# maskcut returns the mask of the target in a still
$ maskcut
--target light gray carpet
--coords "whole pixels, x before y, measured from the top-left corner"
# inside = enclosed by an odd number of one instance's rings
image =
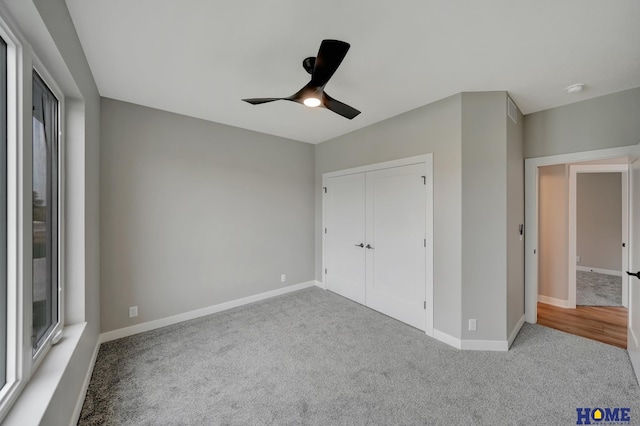
[[[593,272],[577,271],[576,276],[576,304],[586,306],[622,306],[622,278],[617,276],[607,275]]]
[[[625,350],[536,325],[525,325],[509,352],[482,352],[460,351],[428,337],[424,333],[329,292],[312,288],[108,343],[102,344],[78,425],[288,425],[299,424],[326,425],[419,425],[545,425],[576,424],[576,407],[631,407],[632,422],[640,422],[640,390]]]

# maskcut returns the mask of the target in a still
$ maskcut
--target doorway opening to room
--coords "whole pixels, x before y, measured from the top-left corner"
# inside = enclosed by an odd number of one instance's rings
[[[624,348],[627,346],[628,294],[628,280],[625,273],[628,263],[628,157],[556,164],[538,168],[538,266],[537,323],[546,326]]]
[[[527,198],[527,217],[535,217],[535,222],[529,221],[528,232],[535,232],[535,237],[529,233],[526,268],[526,315],[528,321],[626,348],[628,316],[628,278],[623,272],[627,270],[629,257],[629,204],[628,170],[630,158],[624,155],[608,155],[604,151],[599,159],[597,152],[564,155],[545,159],[528,160],[527,186],[536,196]],[[613,149],[606,152],[622,151]]]

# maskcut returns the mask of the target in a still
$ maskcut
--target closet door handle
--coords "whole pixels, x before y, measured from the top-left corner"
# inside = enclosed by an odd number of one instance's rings
[[[363,248],[364,246],[364,244],[362,243],[358,244],[355,244],[354,246]]]
[[[374,249],[374,247],[373,247],[369,244],[367,244],[366,247],[368,249]]]
[[[634,276],[639,279],[640,279],[640,271],[639,271],[635,273],[631,273],[633,272],[626,271],[626,273],[630,276]]]

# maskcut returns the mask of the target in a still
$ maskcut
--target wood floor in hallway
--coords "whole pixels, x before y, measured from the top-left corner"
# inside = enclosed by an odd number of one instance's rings
[[[562,308],[538,302],[538,324],[612,345],[627,349],[627,320],[628,312],[627,308],[621,307],[587,306],[579,306],[575,309]]]

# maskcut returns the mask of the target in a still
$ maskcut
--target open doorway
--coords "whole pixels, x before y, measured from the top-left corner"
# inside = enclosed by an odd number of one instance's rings
[[[625,163],[621,171],[616,171],[619,167],[604,167],[594,172],[590,166],[570,166],[570,170],[576,172],[575,180],[575,215],[569,217],[570,226],[575,219],[575,280],[576,306],[626,307],[628,303],[628,280],[623,278],[623,273],[626,269],[628,257],[627,247],[628,229],[627,219],[628,179]]]
[[[623,273],[627,265],[628,211],[628,158],[622,157],[613,159],[555,164],[538,168],[537,197],[538,252],[537,263],[537,323],[585,337],[626,348],[627,332],[627,311],[623,304],[623,298],[626,306],[628,291]]]

